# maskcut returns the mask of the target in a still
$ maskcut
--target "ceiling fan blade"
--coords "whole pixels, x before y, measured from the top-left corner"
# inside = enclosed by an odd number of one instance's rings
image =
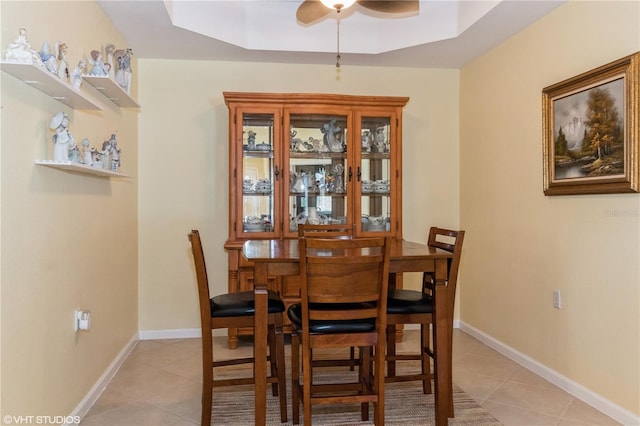
[[[296,13],[296,17],[298,21],[304,24],[308,24],[313,22],[323,17],[332,11],[326,7],[318,0],[305,0],[298,8]]]
[[[419,9],[419,0],[359,0],[357,3],[363,7],[379,12],[388,13],[400,13],[417,12]]]

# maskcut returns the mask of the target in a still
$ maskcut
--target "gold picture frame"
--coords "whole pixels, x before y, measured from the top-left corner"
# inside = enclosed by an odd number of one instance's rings
[[[640,192],[639,177],[640,172],[639,151],[640,129],[640,51],[582,74],[547,87],[542,90],[544,195],[596,194]]]

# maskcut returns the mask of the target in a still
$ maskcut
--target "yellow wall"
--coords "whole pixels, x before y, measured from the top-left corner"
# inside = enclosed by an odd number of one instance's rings
[[[92,88],[83,86],[83,90],[103,111],[85,111],[73,110],[2,71],[1,88],[0,203],[1,207],[0,243],[1,314],[2,414],[18,416],[39,415],[70,415],[118,354],[137,333],[137,110],[121,110]],[[2,58],[7,44],[16,38],[20,27],[26,27],[31,46],[38,50],[46,38],[52,47],[57,39],[67,42],[70,68],[74,68],[81,56],[110,42],[119,47],[126,47],[120,35],[95,2],[13,2],[1,1]],[[92,146],[98,147],[115,131],[122,154],[122,171],[133,178],[128,180],[79,175],[34,165],[34,159],[52,159],[52,132],[47,128],[51,116],[60,111],[67,113],[71,121],[70,129],[77,143],[88,137]],[[74,333],[73,314],[75,308],[89,309],[92,315],[92,326],[89,332]]]
[[[338,79],[335,65],[298,65],[191,61],[139,60],[140,100],[145,109],[140,117],[140,147],[139,176],[140,290],[139,323],[140,331],[199,328],[196,286],[187,234],[192,228],[199,228],[202,234],[212,292],[222,292],[227,290],[227,261],[223,246],[228,234],[228,112],[223,99],[222,91],[294,92],[410,96],[410,100],[404,111],[403,147],[404,173],[404,235],[415,241],[426,242],[428,227],[433,224],[458,227],[459,194],[458,145],[459,74],[458,70],[435,70],[388,68],[366,68],[349,66],[346,54]]]
[[[640,50],[640,2],[569,2],[461,70],[461,225],[467,232],[462,263],[460,296],[462,321],[638,416],[640,396],[640,195],[630,194],[544,197],[543,190],[541,90],[545,87]],[[564,307],[559,311],[552,307],[552,289],[561,289]]]

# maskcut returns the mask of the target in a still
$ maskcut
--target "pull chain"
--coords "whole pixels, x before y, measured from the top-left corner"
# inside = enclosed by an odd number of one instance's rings
[[[337,46],[336,67],[340,69],[340,58],[341,60],[340,51],[340,9],[338,9],[337,12]]]

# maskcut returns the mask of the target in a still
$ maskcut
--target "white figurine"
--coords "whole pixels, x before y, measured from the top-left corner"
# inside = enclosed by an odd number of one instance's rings
[[[100,161],[102,164],[103,169],[111,170],[112,153],[112,149],[111,142],[112,141],[108,140],[103,142],[101,151],[99,151],[100,155]]]
[[[57,41],[55,47],[56,45],[56,52],[58,63],[57,74],[60,79],[65,80],[69,77],[68,64],[66,57],[67,45],[63,42]]]
[[[91,150],[89,146],[90,142],[86,137],[81,143],[82,143],[83,148],[83,152],[84,164],[88,166],[91,166],[93,162],[93,158]]]
[[[55,130],[53,137],[54,148],[53,153],[53,161],[62,162],[70,161],[69,153],[70,149],[77,148],[72,136],[68,129],[69,123],[68,117],[64,112],[59,112],[52,117],[49,126],[51,130]]]
[[[102,55],[100,51],[96,50],[92,50],[90,53],[91,58],[92,68],[88,75],[97,76],[108,76],[108,69],[109,65],[104,63],[102,59]]]
[[[113,134],[112,133],[110,142],[111,150],[111,170],[116,172],[119,170],[120,166],[120,157],[121,149],[117,149],[117,144],[115,134]]]
[[[80,151],[76,143],[72,141],[69,146],[69,151],[68,155],[69,157],[69,161],[77,163],[81,163],[82,161]]]
[[[21,63],[42,65],[38,53],[31,47],[26,38],[27,33],[25,28],[20,28],[19,35],[15,41],[9,44],[6,52],[5,59],[10,62],[16,62]]]
[[[128,93],[130,93],[131,79],[132,75],[131,62],[132,49],[129,48],[125,49],[121,49],[114,52],[114,58],[116,58],[118,65],[117,70],[115,74],[115,79],[118,84]]]
[[[108,75],[113,79],[115,79],[115,69],[114,58],[115,46],[112,44],[107,44],[104,49],[107,57],[107,63],[106,61]]]
[[[103,168],[103,166],[101,160],[101,155],[102,155],[97,149],[92,147],[90,150],[92,157],[92,162],[91,166],[94,167],[99,168]]]
[[[50,48],[48,42],[45,40],[39,53],[42,61],[46,69],[50,72],[57,75],[57,70],[58,66],[57,55],[55,55],[50,52]]]
[[[76,67],[71,73],[70,77],[72,86],[75,90],[79,90],[82,83],[82,77],[86,71],[87,65],[87,58],[81,59]]]

